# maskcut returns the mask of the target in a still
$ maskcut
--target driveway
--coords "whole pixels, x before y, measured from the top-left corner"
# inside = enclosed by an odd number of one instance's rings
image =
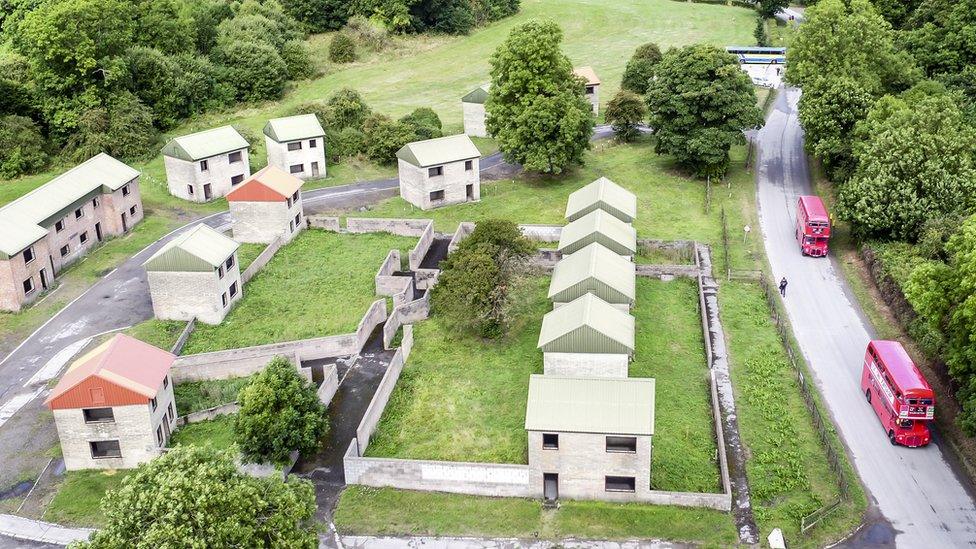
[[[918,449],[891,446],[878,419],[860,391],[861,361],[874,332],[861,313],[834,259],[801,257],[793,236],[797,196],[813,192],[803,145],[803,133],[797,117],[798,89],[781,90],[773,111],[758,136],[757,178],[760,215],[766,249],[775,280],[785,276],[789,282],[785,303],[795,335],[857,471],[866,487],[872,508],[868,516],[877,516],[846,543],[853,547],[976,547],[976,507],[965,483],[946,459],[944,444],[937,439],[927,447]]]

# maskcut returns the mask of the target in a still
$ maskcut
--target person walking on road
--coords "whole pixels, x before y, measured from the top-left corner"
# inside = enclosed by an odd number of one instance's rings
[[[786,290],[788,283],[787,278],[783,277],[779,284],[779,290],[780,292],[782,297],[786,297]]]

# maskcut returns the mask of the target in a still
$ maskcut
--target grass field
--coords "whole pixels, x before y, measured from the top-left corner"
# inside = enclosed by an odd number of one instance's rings
[[[187,323],[182,321],[159,320],[154,318],[135,325],[125,331],[128,335],[167,351],[172,349],[185,327]]]
[[[174,394],[177,405],[178,416],[180,416],[237,401],[239,391],[251,381],[251,376],[216,380],[198,381],[178,383],[174,385]]]
[[[65,473],[61,486],[43,514],[43,520],[60,524],[95,527],[103,525],[105,517],[100,508],[100,503],[106,492],[119,486],[129,472],[121,470],[91,470],[87,471],[70,471]]]
[[[243,273],[247,268],[267,246],[266,244],[248,243],[241,243],[241,244],[237,252],[238,256],[239,270]]]
[[[558,510],[543,510],[540,501],[514,498],[492,498],[350,486],[341,495],[334,519],[337,529],[344,534],[409,534],[442,536],[462,535],[532,539],[580,538],[585,539],[648,539],[653,538],[702,543],[708,546],[733,546],[737,538],[736,531],[729,515],[717,511],[661,506],[575,501],[563,501]]]
[[[356,235],[342,235],[319,230],[306,230],[278,252],[275,256],[245,287],[243,296],[220,325],[198,324],[184,350],[184,354],[190,354],[353,332],[366,310],[375,299],[373,277],[391,248],[408,249],[416,243],[415,239],[379,233]]]
[[[234,442],[234,428],[235,414],[221,416],[215,419],[186,425],[177,429],[173,434],[169,446],[186,445],[212,445],[219,449],[229,448]]]

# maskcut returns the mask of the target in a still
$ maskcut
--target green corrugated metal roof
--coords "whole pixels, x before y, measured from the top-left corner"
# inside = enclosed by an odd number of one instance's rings
[[[315,114],[307,114],[269,120],[263,130],[264,134],[279,143],[321,137],[326,135],[317,117]]]
[[[608,378],[574,377],[532,374],[530,378],[526,412],[525,428],[530,431],[572,432],[620,435],[637,435],[650,436],[654,434],[655,405],[655,380],[651,378]]]
[[[572,193],[568,198],[565,217],[568,221],[573,221],[597,209],[601,209],[613,215],[622,221],[629,223],[636,217],[637,209],[637,200],[635,195],[604,176],[596,180]]]
[[[558,249],[565,254],[571,254],[594,242],[598,242],[612,251],[621,255],[632,255],[636,253],[637,247],[636,231],[632,226],[601,210],[597,209],[570,223],[563,227],[558,245]]]
[[[62,211],[70,210],[99,192],[113,192],[139,176],[140,172],[104,153],[100,153],[14,201],[0,208],[0,252],[7,257],[15,255],[48,234],[48,227],[40,226]]]
[[[419,167],[427,167],[481,157],[480,152],[468,136],[464,134],[458,134],[444,137],[410,143],[402,147],[397,153],[398,158]]]
[[[165,245],[144,263],[145,270],[150,271],[209,272],[221,265],[239,248],[240,244],[232,239],[201,223],[195,227],[179,235]]]
[[[551,311],[544,316],[537,346],[545,352],[631,354],[635,347],[635,321],[633,316],[618,309],[592,294],[587,293],[573,301]]]
[[[464,103],[484,104],[488,97],[490,86],[490,84],[483,84],[462,97],[461,101]]]
[[[635,297],[635,264],[598,243],[593,243],[564,258],[555,266],[549,287],[548,298],[556,302],[568,302],[576,299],[587,293],[592,293],[608,303],[621,304],[632,304]]]
[[[163,155],[190,161],[196,161],[237,150],[244,149],[249,147],[247,140],[235,129],[229,125],[174,138],[165,145],[162,150]]]

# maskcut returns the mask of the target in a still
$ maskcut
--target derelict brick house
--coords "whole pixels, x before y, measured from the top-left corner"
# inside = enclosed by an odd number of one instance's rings
[[[132,468],[157,456],[162,452],[175,425],[176,413],[172,381],[168,375],[176,356],[123,334],[118,334],[71,364],[45,402],[53,412],[60,440],[65,466],[67,470]]]
[[[634,303],[636,292],[636,267],[633,262],[611,251],[598,243],[592,243],[574,253],[562,258],[554,267],[548,292],[548,296],[556,309],[591,292],[604,301],[625,312],[629,312]]]
[[[599,106],[599,88],[601,84],[599,79],[592,68],[593,67],[585,66],[574,69],[573,74],[585,81],[585,98],[590,102],[594,116],[598,116]]]
[[[155,317],[164,320],[181,320],[188,321],[194,318],[207,324],[219,324],[235,302],[241,298],[243,289],[237,253],[239,243],[201,223],[172,239],[143,264],[147,272],[149,286]]]
[[[594,242],[598,243],[618,254],[630,258],[637,252],[637,238],[635,229],[629,224],[622,221],[601,209],[597,209],[565,225],[561,232],[558,247],[559,251],[564,254],[571,254]]]
[[[544,316],[537,346],[543,351],[545,374],[600,377],[627,377],[629,361],[635,350],[635,318],[590,293],[586,293],[575,300],[551,311]]]
[[[241,183],[250,175],[250,171],[248,151],[249,145],[245,138],[230,125],[175,138],[170,141],[162,148],[169,192],[174,196],[194,202],[207,202],[226,195],[232,188]]]
[[[280,237],[286,242],[291,240],[305,225],[301,189],[303,181],[273,165],[269,165],[256,173],[226,196],[229,205],[232,219],[232,235],[237,242],[270,243]]]
[[[623,501],[637,501],[649,495],[655,402],[655,380],[648,378],[623,378],[617,379],[547,375],[530,376],[525,422],[528,438],[528,462],[531,469],[538,471],[537,482],[541,482],[545,499],[550,500],[560,498]]]
[[[463,119],[464,133],[469,136],[476,137],[488,137],[486,125],[486,115],[485,106],[488,96],[489,84],[485,84],[473,90],[461,98]]]
[[[269,165],[275,166],[288,173],[303,180],[326,177],[325,133],[316,115],[308,114],[272,119],[264,126],[265,141]]]
[[[97,155],[12,202],[0,208],[0,310],[18,311],[52,285],[55,278],[66,266],[85,255],[94,246],[108,238],[126,233],[142,220],[143,214],[139,184],[140,172],[106,154]]]
[[[632,223],[636,216],[637,204],[637,196],[605,177],[600,178],[571,193],[567,201],[565,217],[570,223],[596,210],[601,210],[612,215],[624,223]]]
[[[397,152],[400,195],[406,201],[424,210],[463,202],[480,200],[480,152],[467,135],[461,134],[410,143],[404,146]]]

